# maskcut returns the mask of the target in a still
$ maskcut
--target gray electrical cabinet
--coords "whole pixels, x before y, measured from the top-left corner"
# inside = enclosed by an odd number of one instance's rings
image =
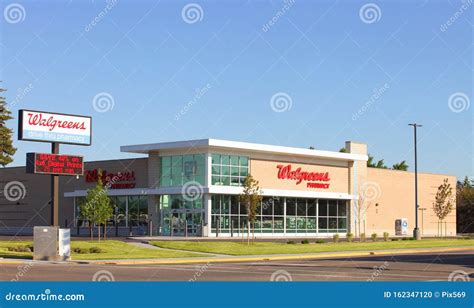
[[[68,260],[70,257],[70,233],[69,229],[59,229],[58,227],[44,226],[35,226],[34,229],[34,247],[33,260],[48,260],[53,261]]]

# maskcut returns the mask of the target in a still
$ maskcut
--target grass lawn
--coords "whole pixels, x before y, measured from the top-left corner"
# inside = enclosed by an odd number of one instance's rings
[[[349,243],[345,242],[335,243],[317,243],[303,244],[292,244],[272,242],[256,242],[249,245],[245,242],[220,242],[222,241],[208,242],[176,241],[153,241],[149,243],[159,247],[191,251],[235,255],[251,255],[284,254],[310,253],[325,252],[347,251],[370,250],[379,250],[405,248],[453,247],[460,246],[474,246],[474,240],[459,239],[429,239],[418,241],[391,241],[385,242],[381,241],[375,242],[357,242]]]
[[[109,240],[99,242],[93,241],[71,241],[71,249],[78,248],[82,248],[88,250],[92,247],[98,247],[102,249],[102,253],[88,253],[82,254],[72,253],[72,260],[90,260],[113,259],[135,259],[158,258],[198,257],[203,255],[189,252],[169,251],[137,247],[133,245],[119,241]],[[0,257],[9,258],[32,258],[32,252],[22,252],[8,251],[8,247],[13,247],[31,245],[32,241],[0,241]]]

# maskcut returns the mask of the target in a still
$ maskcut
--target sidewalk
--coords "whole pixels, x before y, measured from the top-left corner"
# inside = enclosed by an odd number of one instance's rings
[[[34,263],[38,262],[43,263],[49,263],[66,264],[71,263],[80,264],[103,265],[131,265],[176,264],[211,263],[234,262],[246,262],[269,261],[305,259],[316,259],[337,258],[358,257],[371,256],[394,255],[422,253],[440,253],[454,251],[472,251],[474,254],[474,247],[470,246],[463,246],[459,247],[446,247],[406,249],[379,250],[332,252],[292,254],[257,255],[235,256],[230,256],[216,255],[203,257],[183,258],[140,259],[125,259],[103,260],[75,260],[59,262],[43,261],[34,261],[27,259],[0,259],[0,264],[17,264]]]

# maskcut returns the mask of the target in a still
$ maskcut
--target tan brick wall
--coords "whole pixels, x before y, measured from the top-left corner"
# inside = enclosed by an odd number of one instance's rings
[[[367,168],[367,181],[374,187],[378,187],[379,191],[375,193],[376,198],[372,201],[370,206],[367,211],[366,230],[367,236],[376,231],[381,236],[383,232],[388,232],[393,236],[395,233],[395,219],[400,218],[408,218],[408,235],[411,236],[415,223],[415,214],[414,205],[415,201],[414,182],[414,173],[410,172],[390,170],[374,168]],[[444,179],[448,178],[449,182],[453,188],[454,199],[455,197],[456,178],[453,176],[434,174],[418,173],[418,192],[420,208],[426,208],[423,214],[423,231],[424,235],[437,235],[438,220],[432,209],[432,205],[439,185],[441,185]],[[455,208],[446,220],[447,224],[447,235],[456,235],[456,219]],[[419,228],[422,229],[422,222],[421,211],[419,211]]]

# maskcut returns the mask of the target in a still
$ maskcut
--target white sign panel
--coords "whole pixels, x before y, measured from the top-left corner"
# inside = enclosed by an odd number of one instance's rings
[[[92,121],[91,117],[38,111],[26,110],[19,110],[19,140],[62,143],[72,144],[87,145],[91,145],[91,131]]]

